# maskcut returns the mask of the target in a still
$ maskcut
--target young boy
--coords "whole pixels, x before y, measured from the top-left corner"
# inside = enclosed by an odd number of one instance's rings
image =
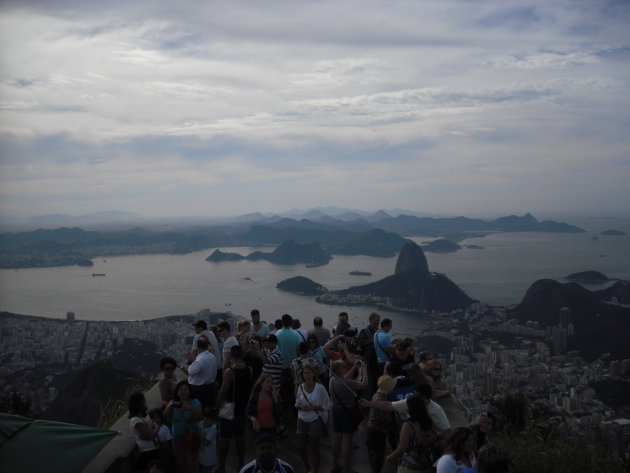
[[[200,473],[212,473],[213,469],[217,462],[217,450],[216,445],[217,433],[217,429],[216,425],[217,417],[216,409],[210,407],[206,407],[203,413],[204,417],[199,423],[199,427],[200,447],[198,459],[200,468]]]

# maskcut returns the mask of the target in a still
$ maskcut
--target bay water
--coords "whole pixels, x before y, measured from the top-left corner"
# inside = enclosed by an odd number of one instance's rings
[[[340,289],[375,281],[393,273],[397,257],[387,258],[335,255],[328,265],[312,268],[301,265],[281,266],[264,261],[206,262],[205,258],[213,252],[213,248],[185,255],[157,255],[107,256],[94,258],[94,267],[67,267],[0,270],[0,310],[30,315],[63,318],[70,310],[81,320],[140,320],[178,314],[191,314],[205,308],[218,312],[229,311],[234,314],[247,316],[252,308],[259,308],[264,320],[272,321],[287,313],[299,318],[306,328],[311,328],[314,315],[322,315],[327,326],[333,326],[339,311],[346,310],[353,324],[363,327],[373,307],[349,307],[318,304],[314,299],[281,291],[275,288],[278,282],[301,274],[331,289]],[[482,238],[472,238],[462,241],[463,249],[451,254],[426,253],[430,270],[445,274],[473,298],[492,305],[508,305],[520,302],[529,286],[540,278],[560,279],[576,271],[597,270],[612,278],[630,280],[630,220],[589,220],[576,223],[589,231],[579,234],[563,234],[530,232],[490,234]],[[382,316],[394,319],[394,333],[411,333],[417,331],[421,322],[417,315],[379,311]],[[245,255],[257,250],[272,251],[273,247],[220,248]],[[626,236],[592,236],[610,228],[626,231]],[[372,272],[372,276],[353,276],[348,273],[353,270]],[[427,237],[418,236],[410,238],[419,243],[430,241]],[[469,249],[466,245],[478,245],[484,249]]]

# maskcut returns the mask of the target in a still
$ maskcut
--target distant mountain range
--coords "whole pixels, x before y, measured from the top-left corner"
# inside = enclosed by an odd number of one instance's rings
[[[331,254],[362,255],[390,257],[396,254],[408,240],[401,235],[443,236],[452,242],[473,236],[482,236],[488,233],[526,231],[574,233],[584,232],[582,228],[554,221],[539,221],[531,215],[502,217],[491,221],[463,217],[449,218],[435,218],[400,215],[392,218],[384,211],[351,220],[343,220],[312,211],[311,216],[316,220],[273,217],[254,220],[180,227],[161,230],[136,227],[113,231],[88,231],[75,227],[50,230],[41,229],[27,232],[8,232],[0,235],[0,267],[9,268],[58,266],[78,264],[89,265],[89,259],[99,255],[114,255],[164,253],[181,254],[215,247],[248,246],[267,244],[278,244],[291,239],[300,244],[317,242]]]

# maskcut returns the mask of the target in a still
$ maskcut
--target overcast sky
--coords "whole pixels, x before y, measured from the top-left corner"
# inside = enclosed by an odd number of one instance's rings
[[[398,207],[441,214],[476,216],[533,213],[630,214],[630,1],[312,1],[147,2],[139,1],[0,1],[0,214],[3,218],[54,213],[83,214],[96,211],[121,210],[152,216],[230,215],[332,205],[367,210]]]

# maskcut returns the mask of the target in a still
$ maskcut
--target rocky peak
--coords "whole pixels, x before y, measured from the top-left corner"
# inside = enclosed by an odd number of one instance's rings
[[[395,274],[398,274],[408,272],[414,272],[428,275],[429,273],[428,264],[425,256],[421,248],[415,243],[410,241],[404,245],[399,254],[395,269]]]

